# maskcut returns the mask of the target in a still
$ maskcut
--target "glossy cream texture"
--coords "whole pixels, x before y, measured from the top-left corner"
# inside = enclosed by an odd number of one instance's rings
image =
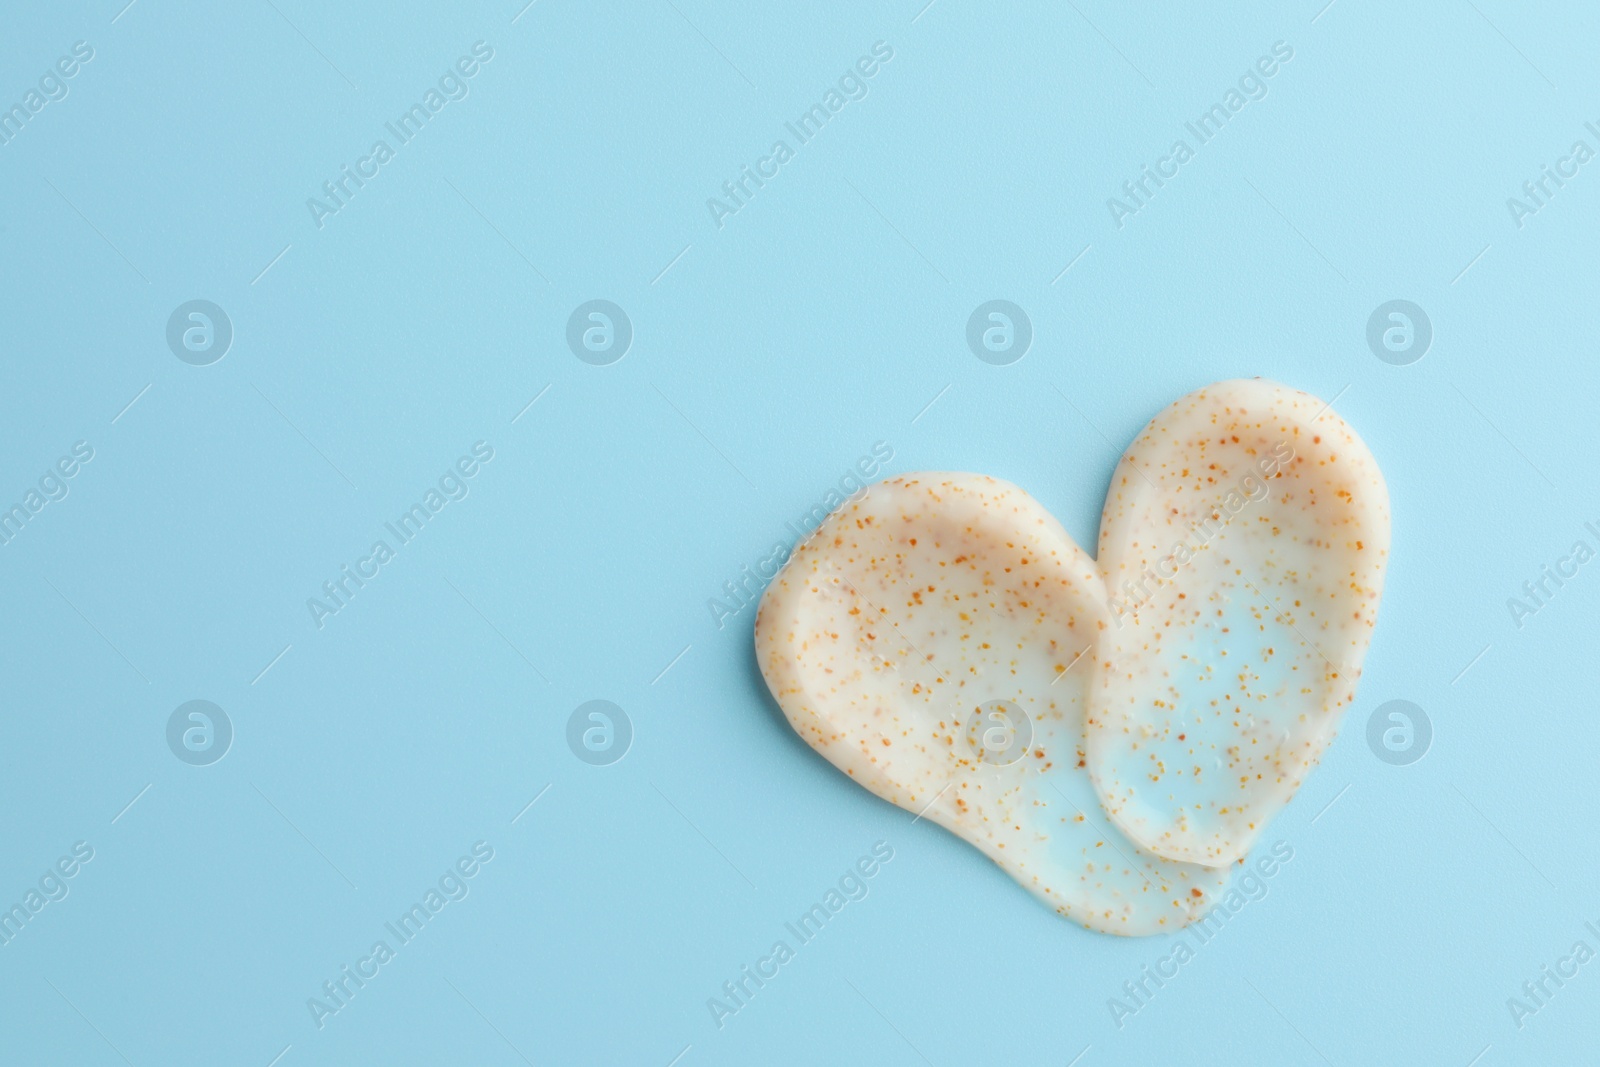
[[[1262,379],[1220,382],[1185,396],[1155,418],[1132,444],[1114,473],[1102,519],[1099,557],[1111,597],[1113,622],[1101,643],[1087,737],[1088,769],[1107,813],[1134,840],[1166,858],[1215,865],[1242,859],[1270,820],[1288,803],[1333,736],[1353,697],[1378,611],[1389,547],[1388,494],[1375,460],[1342,418],[1313,396]]]
[[[1133,936],[1175,930],[1204,914],[1223,893],[1231,868],[1304,780],[1351,700],[1377,609],[1388,545],[1387,495],[1373,459],[1343,421],[1316,398],[1260,379],[1217,383],[1183,398],[1148,424],[1116,469],[1103,513],[1098,564],[1076,545],[1053,517],[1018,487],[978,474],[920,473],[878,483],[831,515],[769,584],[756,619],[757,655],[766,682],[794,729],[836,767],[879,796],[945,827],[971,843],[1061,914],[1095,930]],[[1008,700],[1029,720],[1031,739],[1014,763],[981,758],[979,707]]]
[[[1045,510],[1017,487],[982,475],[926,473],[881,482],[831,515],[767,588],[755,623],[758,659],[766,681],[795,730],[832,763],[878,796],[939,823],[970,842],[1058,912],[1093,929],[1122,934],[1147,934],[1179,928],[1204,912],[1223,889],[1228,871],[1166,860],[1142,849],[1108,825],[1083,764],[1084,714],[1098,640],[1109,624],[1103,581],[1095,564]],[[1014,702],[1032,721],[1032,743],[1014,764],[982,761],[968,739],[976,708],[994,699]]]

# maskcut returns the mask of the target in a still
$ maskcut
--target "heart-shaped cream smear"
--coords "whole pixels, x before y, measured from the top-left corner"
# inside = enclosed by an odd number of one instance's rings
[[[1205,913],[1224,888],[1229,868],[1297,787],[1349,703],[1377,603],[1387,545],[1387,497],[1370,455],[1337,416],[1309,396],[1264,381],[1224,382],[1186,397],[1153,421],[1118,468],[1103,519],[1100,566],[1078,547],[1050,514],[1019,488],[983,475],[923,473],[878,483],[831,515],[793,555],[763,596],[756,623],[757,656],[767,684],[798,734],[868,790],[967,839],[1058,912],[1096,930],[1133,935],[1176,929]],[[1203,516],[1220,525],[1181,564],[1166,566],[1174,541]],[[1243,507],[1226,495],[1239,485]]]

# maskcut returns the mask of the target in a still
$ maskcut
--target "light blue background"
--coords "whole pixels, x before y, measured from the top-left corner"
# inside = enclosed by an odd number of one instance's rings
[[[412,5],[98,0],[9,6],[0,40],[0,103],[9,108],[79,39],[96,55],[0,154],[0,502],[9,507],[80,438],[96,456],[1,553],[1,903],[11,904],[80,839],[96,856],[0,955],[0,1059],[9,1064],[602,1064],[1021,1063],[1546,1064],[1594,1059],[1600,963],[1591,963],[1518,1031],[1505,1002],[1600,919],[1593,677],[1599,562],[1517,629],[1505,602],[1600,518],[1595,432],[1600,162],[1592,162],[1519,230],[1505,203],[1600,119],[1597,24],[1584,5],[1501,1],[1232,3],[1223,12],[957,0],[740,6],[707,0],[471,2],[444,16]],[[977,470],[1018,482],[1089,546],[1118,452],[1161,406],[1207,381],[1252,374],[1332,397],[1379,457],[1393,497],[1394,545],[1385,604],[1359,697],[1322,766],[1271,832],[1296,854],[1254,902],[1119,1031],[1105,1003],[1170,945],[1094,935],[1052,915],[966,845],[849,784],[790,733],[754,670],[748,609],[719,631],[705,605],[879,440],[895,449],[888,471]],[[305,603],[479,439],[496,450],[471,487],[319,631]],[[496,850],[471,887],[319,1031],[305,1004],[479,839]],[[880,838],[895,860],[720,1031],[704,1004]],[[304,204],[480,39],[495,58],[320,231]],[[1104,204],[1280,39],[1295,58],[1120,231]],[[705,205],[879,39],[895,58],[721,230]],[[164,343],[168,314],[194,297],[225,307],[236,330],[231,352],[207,368],[181,363]],[[991,297],[1026,308],[1036,339],[1015,366],[984,365],[964,345],[966,316]],[[625,307],[636,337],[621,363],[589,367],[565,347],[568,313],[594,297]],[[637,735],[621,763],[593,768],[566,748],[567,715],[594,697],[626,708]],[[191,768],[166,748],[167,716],[195,697],[221,704],[237,733],[221,763]],[[1393,297],[1424,306],[1436,335],[1421,363],[1389,367],[1365,345],[1367,315]],[[1400,697],[1427,709],[1436,737],[1421,763],[1385,766],[1363,738],[1373,708]]]

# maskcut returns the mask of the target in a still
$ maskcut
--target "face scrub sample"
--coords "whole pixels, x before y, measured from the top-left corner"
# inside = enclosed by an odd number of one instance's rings
[[[1230,871],[1314,765],[1351,700],[1375,616],[1388,548],[1387,494],[1371,455],[1338,416],[1313,397],[1260,379],[1219,383],[1188,395],[1153,420],[1122,459],[1107,497],[1097,565],[1044,508],[1016,486],[979,474],[921,473],[880,482],[832,514],[793,555],[762,598],[754,634],[763,677],[794,729],[836,767],[879,796],[966,839],[1057,912],[1091,929],[1130,936],[1173,931],[1201,917],[1223,893]]]

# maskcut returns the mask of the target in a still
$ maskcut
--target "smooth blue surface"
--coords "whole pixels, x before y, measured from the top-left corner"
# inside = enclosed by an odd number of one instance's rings
[[[1599,30],[1585,5],[1498,0],[1227,5],[1226,13],[1088,2],[733,5],[694,1],[407,4],[93,2],[11,4],[0,40],[0,106],[10,107],[80,40],[94,55],[0,150],[0,507],[11,507],[79,440],[94,456],[1,550],[0,906],[17,902],[80,840],[94,855],[0,952],[0,1062],[23,1064],[1023,1064],[1540,1064],[1590,1062],[1600,1013],[1600,962],[1589,962],[1518,1029],[1506,1002],[1600,921],[1593,671],[1600,562],[1591,562],[1518,627],[1506,603],[1600,521],[1595,422],[1600,161],[1589,162],[1519,227],[1506,202],[1600,125]],[[1091,934],[1049,913],[965,844],[850,785],[790,733],[753,667],[750,608],[717,627],[707,606],[880,441],[894,450],[885,470],[970,469],[1020,483],[1089,547],[1119,450],[1160,407],[1206,381],[1267,375],[1336,401],[1381,461],[1393,497],[1394,545],[1386,599],[1359,698],[1323,765],[1271,832],[1295,852],[1248,907],[1119,1029],[1107,1003],[1173,946]],[[894,860],[721,1029],[706,1005],[880,839]],[[1281,40],[1294,57],[1120,229],[1106,204]],[[306,605],[481,440],[494,457],[320,629]],[[480,40],[494,56],[319,229],[307,203]],[[480,840],[494,857],[320,1029],[307,1005]],[[1389,699],[1411,699],[1432,718],[1432,751],[1409,767],[1384,764],[1366,744],[1367,717]],[[1391,298],[1425,308],[1435,335],[1421,362],[1392,367],[1367,347],[1367,316]],[[994,367],[967,349],[967,316],[991,298],[1022,306],[1035,334],[1022,361]],[[568,314],[594,298],[625,308],[635,335],[622,361],[593,367],[566,346]],[[592,698],[619,704],[635,730],[625,759],[594,767],[567,748],[567,717]],[[168,315],[193,298],[222,306],[235,332],[224,359],[195,367],[167,347]],[[168,716],[196,698],[224,708],[235,734],[221,762],[192,767],[167,747]],[[806,145],[784,129],[881,40],[894,54]],[[782,138],[794,155],[719,228],[706,202]]]

